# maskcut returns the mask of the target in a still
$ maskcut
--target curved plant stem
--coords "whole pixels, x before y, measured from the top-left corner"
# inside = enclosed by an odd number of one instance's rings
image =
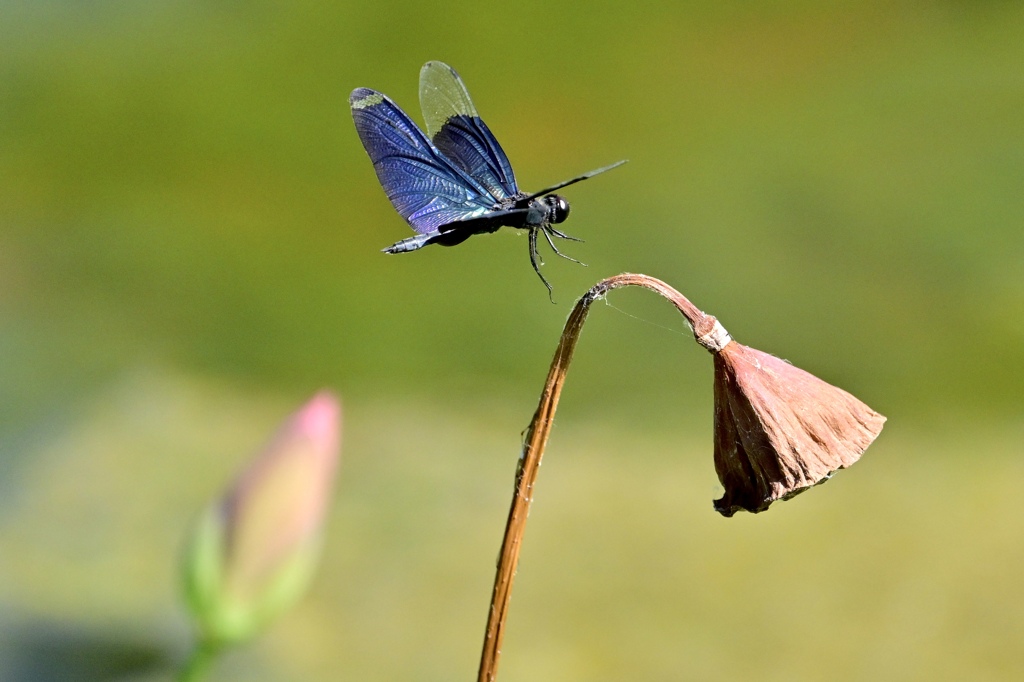
[[[178,674],[177,682],[198,682],[206,677],[207,672],[221,650],[221,646],[214,642],[204,639],[197,639],[189,658]]]
[[[498,562],[484,644],[478,674],[478,682],[491,682],[495,680],[509,602],[534,486],[545,447],[547,443],[561,391],[576,344],[592,303],[602,298],[611,290],[627,286],[641,286],[656,292],[673,303],[686,319],[699,342],[713,330],[716,321],[714,317],[706,315],[675,289],[660,280],[646,275],[626,273],[605,279],[595,285],[576,303],[566,323],[558,345],[535,413],[525,435],[523,451],[518,463],[513,498]]]

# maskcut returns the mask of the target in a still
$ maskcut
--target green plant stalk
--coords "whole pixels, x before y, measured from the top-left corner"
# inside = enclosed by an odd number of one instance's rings
[[[198,682],[204,679],[213,663],[223,649],[223,645],[204,638],[197,638],[191,653],[178,675],[177,682]]]

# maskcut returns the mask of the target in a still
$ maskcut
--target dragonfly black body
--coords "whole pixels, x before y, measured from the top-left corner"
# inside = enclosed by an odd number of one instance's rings
[[[349,98],[356,129],[389,199],[417,234],[383,250],[387,253],[406,253],[434,243],[452,247],[474,235],[494,232],[503,226],[528,230],[531,264],[551,294],[552,287],[540,272],[542,261],[537,251],[537,236],[541,233],[556,254],[578,263],[558,250],[552,237],[581,241],[552,227],[568,218],[569,205],[565,198],[552,192],[623,164],[624,160],[529,195],[519,190],[508,158],[477,112],[460,77],[451,67],[437,61],[427,63],[420,72],[420,99],[430,138],[386,95],[363,87],[354,90]]]

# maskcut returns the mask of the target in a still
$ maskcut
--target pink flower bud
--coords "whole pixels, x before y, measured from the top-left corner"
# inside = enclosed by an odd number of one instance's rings
[[[205,639],[222,643],[246,639],[302,595],[318,559],[323,520],[328,506],[338,457],[340,406],[335,396],[325,390],[314,397],[283,425],[265,449],[244,469],[223,496],[208,508],[191,540],[185,566],[187,597]]]

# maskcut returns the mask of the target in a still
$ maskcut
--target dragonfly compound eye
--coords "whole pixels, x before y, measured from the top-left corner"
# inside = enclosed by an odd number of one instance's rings
[[[562,197],[557,195],[552,198],[553,212],[551,223],[560,223],[566,220],[570,211],[569,203]]]

